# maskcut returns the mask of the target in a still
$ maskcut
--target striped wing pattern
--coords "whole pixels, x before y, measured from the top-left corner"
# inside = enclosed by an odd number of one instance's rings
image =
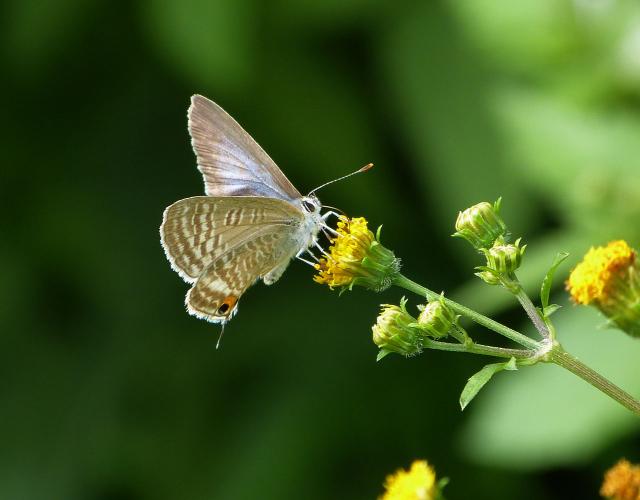
[[[287,237],[282,233],[270,232],[265,232],[228,251],[216,259],[202,274],[187,294],[186,303],[189,313],[203,319],[213,322],[222,322],[229,319],[236,311],[239,298],[258,277],[263,276],[278,265],[282,256],[278,250],[283,247],[283,238]]]
[[[290,235],[297,230],[303,215],[290,204],[281,200],[256,197],[211,197],[201,196],[181,200],[169,206],[165,211],[162,225],[160,229],[162,245],[173,268],[188,283],[194,282],[215,259],[263,232],[280,232]]]
[[[225,321],[235,312],[238,300],[245,290],[262,276],[268,284],[274,282],[272,270],[281,271],[298,250],[295,235],[302,221],[303,214],[289,203],[279,199],[255,197],[213,197],[201,196],[181,200],[166,208],[160,230],[162,245],[173,268],[189,283],[195,283],[187,295],[186,302],[188,311],[192,314],[210,321]]]

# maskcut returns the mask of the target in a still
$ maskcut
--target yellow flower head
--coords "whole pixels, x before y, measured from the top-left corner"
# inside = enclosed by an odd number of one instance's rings
[[[622,459],[605,473],[604,481],[600,490],[600,494],[604,497],[616,500],[640,500],[640,466],[636,465],[632,465],[629,461]]]
[[[407,471],[400,469],[391,475],[387,476],[384,484],[386,491],[378,500],[434,500],[438,492],[438,488],[436,482],[436,476],[433,468],[429,466],[427,462],[423,460],[418,460],[413,462],[410,469]]]
[[[567,287],[574,301],[579,304],[589,304],[595,301],[602,302],[608,299],[612,284],[617,277],[634,265],[636,254],[624,240],[610,242],[606,247],[591,248],[585,256],[582,262],[574,268],[567,282]]]
[[[315,266],[319,273],[314,276],[314,281],[321,284],[326,284],[330,287],[346,287],[350,288],[355,284],[360,284],[368,288],[380,291],[390,286],[393,279],[399,272],[399,261],[392,252],[379,243],[379,239],[369,229],[365,218],[349,218],[341,216],[337,226],[337,235],[332,240],[327,256],[320,259],[319,263]]]
[[[618,328],[635,337],[640,337],[640,274],[636,257],[636,253],[625,241],[620,240],[609,243],[606,247],[591,248],[581,263],[577,265],[571,273],[566,285],[574,301],[579,304],[594,304],[609,320],[610,325]]]

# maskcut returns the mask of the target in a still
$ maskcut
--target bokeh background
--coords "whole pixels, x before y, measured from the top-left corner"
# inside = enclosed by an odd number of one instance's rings
[[[602,317],[568,303],[560,283],[589,246],[620,237],[640,246],[640,4],[634,0],[502,0],[264,2],[257,0],[147,0],[135,2],[96,0],[5,0],[0,7],[2,198],[0,310],[0,499],[40,500],[289,499],[372,499],[381,493],[385,475],[417,458],[428,458],[440,476],[450,476],[447,497],[506,499],[596,498],[602,473],[621,456],[640,462],[640,431],[637,418],[573,376],[552,365],[499,374],[462,413],[457,398],[467,378],[489,360],[432,351],[411,359],[391,356],[376,364],[370,330],[381,302],[398,302],[404,292],[395,288],[378,295],[358,289],[340,296],[312,282],[312,270],[297,261],[274,287],[255,286],[243,298],[239,314],[228,326],[221,350],[214,350],[219,328],[186,315],[182,302],[187,286],[171,271],[160,246],[158,230],[164,208],[173,201],[204,192],[185,127],[190,94],[203,93],[223,106],[257,139],[302,192],[373,161],[375,170],[321,191],[322,201],[384,226],[382,241],[402,258],[407,276],[527,332],[525,317],[505,292],[489,288],[471,275],[478,258],[463,241],[449,238],[458,209],[503,195],[503,214],[513,234],[530,244],[521,276],[533,296],[556,251],[571,251],[571,261],[560,270],[554,301],[566,306],[556,316],[561,339],[567,348],[635,395],[640,394],[639,343],[617,332],[599,329]],[[470,332],[483,342],[499,341],[477,327]]]

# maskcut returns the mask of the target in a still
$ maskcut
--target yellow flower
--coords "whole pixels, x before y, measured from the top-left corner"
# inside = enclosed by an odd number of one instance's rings
[[[413,462],[409,471],[400,469],[391,475],[387,476],[384,484],[386,491],[378,500],[434,500],[438,492],[438,488],[436,482],[436,476],[433,468],[429,466],[427,462],[423,460],[418,460]]]
[[[594,301],[600,301],[607,300],[610,287],[616,277],[634,264],[636,254],[623,239],[609,243],[606,247],[592,247],[585,256],[582,262],[575,267],[567,282],[567,287],[574,301],[579,304],[589,304]]]
[[[320,259],[319,263],[315,266],[318,272],[314,277],[314,281],[321,284],[326,284],[333,289],[334,287],[349,288],[356,284],[378,291],[388,288],[399,272],[400,264],[393,252],[380,244],[379,237],[375,236],[369,229],[365,218],[349,218],[341,216],[337,226],[337,235],[332,240],[327,256]]]
[[[629,461],[622,459],[605,473],[604,481],[600,490],[600,494],[604,497],[616,500],[640,500],[640,466],[636,465],[632,465]]]
[[[623,240],[610,242],[607,246],[591,248],[580,263],[572,271],[566,283],[567,289],[575,303],[587,305],[591,304],[595,306],[610,319],[611,323],[626,332],[634,336],[640,336],[640,274],[637,267],[636,252]]]

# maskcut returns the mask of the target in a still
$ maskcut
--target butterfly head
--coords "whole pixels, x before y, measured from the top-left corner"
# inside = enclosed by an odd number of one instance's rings
[[[303,209],[306,213],[315,215],[319,214],[322,206],[318,198],[314,195],[309,195],[311,196],[306,196],[301,198],[300,202]]]

